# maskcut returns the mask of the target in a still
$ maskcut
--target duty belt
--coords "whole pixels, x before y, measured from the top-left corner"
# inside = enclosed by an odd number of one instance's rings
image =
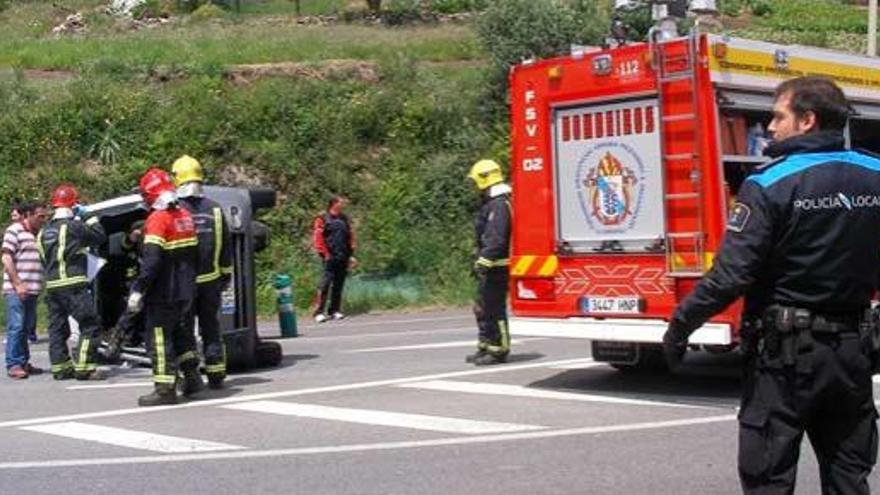
[[[832,335],[849,332],[861,332],[860,325],[864,318],[863,312],[831,314],[814,312],[808,309],[789,306],[774,305],[767,308],[762,315],[761,321],[763,346],[772,354],[778,353],[782,359],[782,363],[786,366],[794,366],[798,350],[799,334],[804,333]]]

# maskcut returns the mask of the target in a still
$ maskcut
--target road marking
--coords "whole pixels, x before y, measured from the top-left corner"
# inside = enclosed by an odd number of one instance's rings
[[[75,422],[67,422],[25,427],[20,429],[64,437],[130,448],[170,454],[238,450],[244,447],[220,443],[150,433],[132,430]]]
[[[309,334],[309,340],[333,340],[359,338],[390,337],[395,337],[416,335],[439,334],[445,333],[474,332],[474,326],[464,327],[446,328],[427,330],[405,330],[393,332],[386,332],[359,334],[335,335],[321,335]]]
[[[145,387],[153,386],[155,384],[151,381],[146,381],[142,382],[116,383],[97,384],[91,385],[79,385],[66,387],[66,390],[82,390],[105,389],[122,388]]]
[[[476,347],[476,340],[471,340],[412,345],[385,347],[358,349],[343,351],[345,353],[366,353],[411,350],[418,350],[446,348],[469,347]],[[526,338],[510,340],[512,345],[518,345],[530,341],[545,340],[541,338]]]
[[[374,451],[381,451],[493,443],[603,434],[622,432],[631,432],[704,425],[735,421],[737,415],[729,414],[697,418],[657,422],[636,423],[619,425],[550,430],[436,439],[430,440],[341,445],[335,446],[258,450],[248,450],[233,452],[219,452],[195,454],[179,454],[155,456],[117,457],[104,458],[6,462],[0,463],[0,470],[39,468],[51,468],[135,464],[150,464],[201,461],[270,458],[288,456],[322,455]]]
[[[58,422],[153,413],[177,409],[208,407],[259,400],[264,400],[332,392],[347,391],[398,385],[406,383],[498,373],[503,373],[540,368],[577,362],[583,362],[583,358],[520,364],[510,364],[498,366],[409,377],[308,388],[230,397],[225,398],[194,401],[176,405],[145,408],[141,407],[84,413],[23,419],[0,422],[0,428],[7,428]]]
[[[327,322],[319,324],[313,324],[302,327],[304,329],[313,329],[323,327],[351,327],[355,326],[359,327],[385,325],[401,324],[429,322],[456,320],[472,320],[474,316],[468,315],[460,315],[458,316],[436,317],[407,319],[364,322],[349,319],[341,322]]]
[[[472,435],[478,434],[501,433],[546,429],[547,427],[528,425],[470,420],[437,416],[348,408],[274,401],[258,401],[224,406],[223,409],[229,409],[299,417],[373,425]]]
[[[559,365],[549,366],[547,367],[551,369],[562,370],[573,370],[586,369],[600,367],[606,367],[609,365],[607,363],[594,361],[591,357],[578,362]]]
[[[611,396],[544,390],[522,386],[496,383],[480,383],[444,380],[429,381],[398,385],[398,387],[406,388],[488,395],[494,395],[529,398],[620,404],[670,407],[683,408],[703,408],[703,406],[696,406],[681,403],[624,398]]]

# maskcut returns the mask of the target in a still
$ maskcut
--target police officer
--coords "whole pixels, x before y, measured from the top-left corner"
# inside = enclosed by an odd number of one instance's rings
[[[875,462],[877,433],[871,374],[871,350],[860,336],[868,326],[863,315],[878,285],[880,259],[880,159],[844,149],[844,134],[849,106],[841,90],[832,81],[815,76],[788,80],[777,88],[770,131],[774,141],[765,153],[777,159],[753,172],[742,185],[728,221],[725,238],[712,268],[674,312],[664,339],[666,354],[673,362],[683,353],[689,334],[740,296],[745,295],[743,335],[747,355],[744,388],[739,416],[739,472],[743,491],[748,494],[793,494],[800,444],[805,431],[818,457],[823,494],[870,494],[867,478]]]
[[[466,360],[479,366],[504,363],[510,351],[510,341],[506,309],[509,277],[508,273],[511,220],[510,186],[506,184],[499,164],[491,160],[480,160],[472,166],[469,176],[480,192],[482,204],[475,220],[477,247],[477,257],[473,269],[478,281],[478,294],[474,309],[479,331],[476,353],[468,356]]]
[[[206,373],[208,377],[209,386],[214,389],[222,388],[226,373],[225,351],[220,327],[219,316],[222,292],[229,283],[232,271],[229,229],[220,205],[214,201],[205,197],[202,188],[204,176],[200,162],[185,154],[173,163],[172,171],[181,205],[189,211],[193,218],[198,238],[198,261],[197,290],[192,313],[186,320],[187,327],[190,332],[194,331],[195,317],[198,317],[200,335],[202,339]]]
[[[77,214],[83,209],[78,203],[78,191],[71,184],[61,184],[53,191],[51,204],[55,210],[53,217],[38,234],[37,243],[43,264],[46,283],[46,300],[49,322],[48,326],[51,369],[54,379],[61,380],[75,378],[79,380],[98,380],[104,378],[97,370],[95,356],[97,347],[100,342],[100,321],[93,297],[89,290],[87,274],[87,249],[98,247],[106,241],[106,234],[97,217],[92,217],[83,221]],[[71,333],[68,317],[73,317],[79,325],[80,333],[76,363],[71,360],[67,342]]]
[[[185,328],[184,320],[190,312],[196,283],[198,246],[194,222],[188,211],[178,205],[175,188],[169,175],[161,169],[151,168],[142,177],[139,184],[142,196],[150,211],[145,223],[140,271],[133,283],[127,306],[132,314],[144,309],[147,348],[151,356],[155,389],[152,393],[139,397],[139,406],[151,406],[177,403],[176,383],[178,370],[183,373],[183,395],[194,395],[205,387],[198,370],[198,357],[195,351],[195,336]]]

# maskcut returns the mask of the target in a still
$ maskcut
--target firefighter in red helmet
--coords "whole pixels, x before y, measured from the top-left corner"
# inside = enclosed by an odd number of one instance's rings
[[[128,310],[133,313],[144,310],[147,347],[152,359],[154,391],[139,398],[140,407],[177,403],[176,385],[178,370],[183,374],[182,393],[190,396],[204,389],[204,383],[198,371],[198,359],[194,334],[187,331],[183,324],[184,315],[189,314],[196,287],[197,261],[197,239],[193,219],[185,209],[178,206],[174,185],[169,174],[159,168],[150,168],[140,180],[140,191],[150,211],[143,230],[143,246],[140,273],[133,283],[128,302]]]
[[[93,298],[89,291],[87,273],[87,249],[96,248],[106,241],[106,234],[97,217],[89,217],[84,208],[79,205],[78,191],[71,184],[62,184],[55,189],[52,195],[51,204],[55,211],[53,217],[38,234],[37,243],[45,274],[48,315],[49,350],[52,374],[55,379],[62,380],[66,379],[91,380],[103,378],[96,368],[95,353],[99,342],[100,322]],[[67,342],[70,336],[69,317],[75,319],[79,325],[80,333],[75,362],[71,357]]]

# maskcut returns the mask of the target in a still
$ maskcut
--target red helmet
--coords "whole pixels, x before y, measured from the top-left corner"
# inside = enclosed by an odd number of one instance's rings
[[[148,206],[152,207],[153,203],[157,200],[162,193],[175,191],[175,187],[171,178],[167,172],[159,168],[153,167],[148,170],[142,177],[139,183],[139,187],[144,200]]]
[[[78,192],[76,188],[69,184],[61,184],[52,192],[51,205],[55,208],[72,208],[78,201]]]

